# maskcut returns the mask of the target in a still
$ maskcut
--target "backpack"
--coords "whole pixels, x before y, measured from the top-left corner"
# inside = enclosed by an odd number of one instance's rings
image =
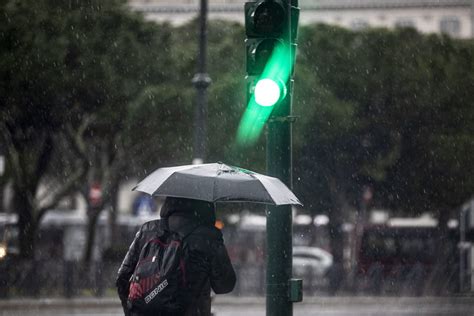
[[[192,298],[191,292],[186,279],[186,264],[183,241],[193,230],[182,237],[178,233],[169,231],[166,221],[160,223],[164,228],[161,234],[147,241],[142,248],[133,274],[130,280],[130,284],[128,300],[128,304],[131,310],[143,313],[157,312],[170,313],[180,313],[184,312],[191,302]]]

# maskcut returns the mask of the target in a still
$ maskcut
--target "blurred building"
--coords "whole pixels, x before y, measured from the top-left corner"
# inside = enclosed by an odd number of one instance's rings
[[[371,27],[384,27],[388,28],[401,27],[413,27],[424,33],[445,33],[458,38],[474,38],[474,0],[299,0],[300,12],[300,24],[324,23],[337,25],[356,30]],[[130,6],[134,9],[144,13],[148,19],[158,21],[168,21],[174,24],[183,24],[198,15],[200,0],[129,0]],[[244,0],[208,0],[209,6],[209,18],[230,20],[244,23]]]

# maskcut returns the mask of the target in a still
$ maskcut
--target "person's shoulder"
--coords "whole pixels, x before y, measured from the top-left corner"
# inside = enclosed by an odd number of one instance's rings
[[[159,219],[155,219],[157,220],[152,220],[144,223],[141,227],[140,230],[141,232],[145,232],[156,231],[160,229],[160,224],[161,220]]]

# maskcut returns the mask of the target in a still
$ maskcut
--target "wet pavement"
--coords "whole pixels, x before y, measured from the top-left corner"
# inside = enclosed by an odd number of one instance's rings
[[[420,316],[474,316],[474,297],[424,297],[418,298],[404,297],[400,298],[394,297],[308,297],[303,302],[294,304],[294,316],[352,316],[356,315],[369,316]],[[37,300],[33,299],[0,300],[0,316],[8,316],[44,316],[48,315],[61,316],[71,315],[78,316],[109,316],[124,315],[116,298],[97,299],[89,298],[86,299],[41,299]],[[239,298],[227,296],[216,299],[213,305],[214,316],[235,316],[239,315],[252,316],[265,316],[265,302],[263,298]]]

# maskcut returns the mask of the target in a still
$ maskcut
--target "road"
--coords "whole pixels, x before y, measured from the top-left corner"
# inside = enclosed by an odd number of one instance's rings
[[[351,315],[374,316],[474,316],[474,297],[433,297],[413,298],[375,297],[322,297],[320,298],[306,298],[303,303],[294,304],[294,316],[347,316]],[[71,315],[76,316],[109,316],[123,315],[116,299],[78,299],[66,300],[62,299],[20,300],[0,300],[0,316],[44,316],[48,315],[61,316]],[[226,297],[217,299],[213,305],[215,316],[265,316],[265,301],[261,298],[240,298]]]

